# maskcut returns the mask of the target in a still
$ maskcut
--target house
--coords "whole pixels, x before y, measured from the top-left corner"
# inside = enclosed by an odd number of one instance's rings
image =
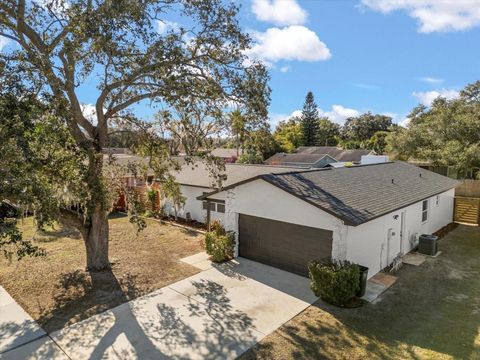
[[[321,168],[333,162],[356,163],[360,163],[362,156],[375,154],[370,150],[344,150],[336,147],[328,146],[317,146],[307,147],[301,146],[293,153],[278,153],[267,159],[264,163],[271,165],[281,165],[302,167]]]
[[[454,199],[454,188],[458,185],[457,181],[403,162],[388,162],[347,167],[303,170],[272,173],[262,173],[228,185],[223,188],[201,196],[198,200],[205,200],[209,203],[219,199],[223,200],[224,222],[226,229],[235,233],[237,244],[236,255],[306,276],[308,262],[330,257],[339,260],[348,260],[369,268],[369,277],[391,264],[397,258],[415,247],[421,234],[426,233],[431,234],[452,222]]]
[[[243,150],[242,149],[230,148],[216,148],[211,151],[211,155],[222,159],[226,163],[234,163],[237,161],[238,157],[242,155],[243,154]]]
[[[185,198],[185,204],[176,214],[182,218],[188,218],[203,223],[207,223],[207,205],[210,209],[210,219],[215,220],[224,221],[225,209],[225,200],[221,195],[209,199],[209,205],[204,201],[198,199],[199,196],[216,191],[220,185],[215,182],[210,173],[208,168],[204,163],[199,161],[192,165],[188,164],[184,164],[179,172],[172,173],[180,185],[182,194]],[[237,164],[232,164],[226,163],[224,175],[227,177],[222,181],[221,186],[223,187],[255,177],[259,175],[275,173],[282,173],[290,171],[298,171],[298,168],[275,166],[259,165]],[[174,211],[172,204],[166,199],[164,203],[168,214],[173,215]]]

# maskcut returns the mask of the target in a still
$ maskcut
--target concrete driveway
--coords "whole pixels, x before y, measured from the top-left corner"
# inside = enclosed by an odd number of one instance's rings
[[[127,303],[51,334],[45,341],[51,341],[72,359],[233,359],[307,307],[316,300],[309,288],[308,279],[245,259],[241,258],[226,264],[210,266],[202,265],[206,269],[200,273]],[[41,358],[51,343],[36,345],[30,342],[29,347],[21,347],[3,354],[1,359]]]

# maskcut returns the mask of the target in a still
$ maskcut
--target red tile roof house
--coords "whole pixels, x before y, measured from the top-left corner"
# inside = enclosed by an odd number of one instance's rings
[[[460,182],[400,161],[375,164],[336,168],[291,170],[273,173],[260,173],[237,182],[227,184],[222,188],[198,197],[199,201],[217,202],[222,201],[223,219],[226,229],[235,232],[237,241],[236,255],[306,276],[308,261],[330,257],[340,260],[349,260],[369,268],[369,278],[389,265],[397,258],[407,253],[417,245],[419,236],[425,233],[430,234],[453,222],[454,189]]]

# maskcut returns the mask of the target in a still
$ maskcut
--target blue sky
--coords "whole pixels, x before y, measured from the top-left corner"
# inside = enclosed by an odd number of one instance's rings
[[[392,115],[395,122],[406,124],[406,116],[415,105],[422,103],[428,106],[436,96],[441,95],[451,98],[457,96],[459,90],[467,84],[480,79],[480,0],[227,0],[241,4],[240,22],[245,31],[249,32],[254,40],[254,47],[248,52],[249,56],[264,61],[269,68],[271,77],[272,100],[269,110],[272,127],[280,121],[287,118],[302,107],[306,93],[312,91],[322,114],[341,124],[347,116],[354,116],[367,111]],[[97,94],[95,76],[91,76],[78,91],[81,103],[94,104]],[[146,103],[133,108],[137,115],[148,120],[158,109],[153,109]],[[13,46],[0,37],[0,48]],[[165,27],[176,25],[167,21]]]
[[[304,44],[302,49],[291,47],[284,53],[274,49],[270,51],[284,54],[269,61],[271,78],[272,98],[270,113],[273,123],[301,108],[307,91],[313,91],[319,108],[337,122],[343,122],[346,115],[370,111],[392,114],[396,122],[401,122],[412,108],[421,101],[427,105],[438,93],[453,98],[463,86],[480,79],[480,0],[460,0],[455,1],[429,0],[363,0],[339,1],[327,0],[254,0],[242,2],[242,24],[257,36],[257,40],[268,44],[259,50],[269,54],[269,46],[288,47],[289,44],[270,42],[264,36],[274,28],[281,30],[303,27],[312,31],[328,50],[330,56],[324,54],[311,43],[312,53],[318,53],[315,59],[302,59],[302,55],[309,46]],[[272,13],[281,14],[284,10],[285,16],[265,15],[267,9]],[[283,58],[294,58],[297,51],[297,60],[289,60]]]

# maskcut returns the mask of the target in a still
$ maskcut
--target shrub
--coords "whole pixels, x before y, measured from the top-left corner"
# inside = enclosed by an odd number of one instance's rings
[[[146,193],[148,200],[150,203],[153,211],[157,210],[156,209],[156,205],[157,193],[156,189],[150,188],[148,189],[147,189]]]
[[[210,231],[215,232],[220,235],[225,235],[226,233],[226,232],[223,225],[222,224],[219,220],[216,219],[210,222]]]
[[[354,299],[356,293],[360,286],[359,284],[360,270],[359,266],[347,261],[330,261],[320,262],[313,261],[308,265],[311,282],[311,288],[315,295],[328,302],[335,305],[344,306]]]
[[[146,210],[144,214],[144,217],[150,218],[155,216],[155,212],[154,212],[150,210]]]
[[[214,226],[213,228],[211,224],[211,232],[206,233],[205,240],[205,246],[207,254],[210,255],[212,261],[217,262],[222,262],[227,261],[233,258],[234,254],[235,240],[235,235],[231,232],[226,232],[223,226],[219,223]]]
[[[236,162],[242,164],[263,164],[263,160],[264,161],[262,156],[256,153],[244,153],[238,158]]]

